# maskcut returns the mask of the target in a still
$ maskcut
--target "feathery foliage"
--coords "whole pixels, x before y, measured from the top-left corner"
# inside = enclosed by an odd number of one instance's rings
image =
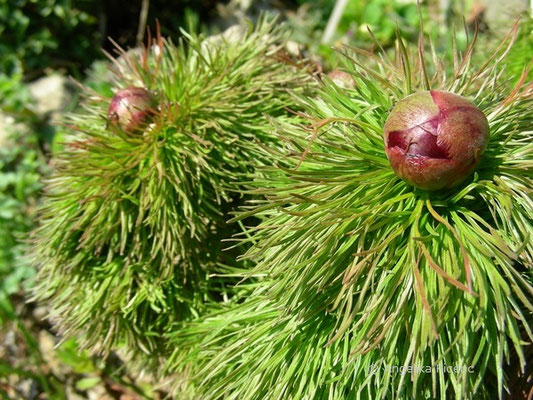
[[[285,147],[266,150],[277,166],[262,169],[263,174],[243,185],[245,194],[259,199],[242,208],[234,219],[261,218],[259,225],[250,227],[240,243],[252,245],[244,257],[256,265],[250,270],[241,269],[242,289],[250,291],[243,302],[230,302],[211,313],[179,325],[168,334],[170,347],[177,350],[166,362],[166,373],[186,370],[193,378],[186,388],[197,399],[325,399],[492,398],[495,392],[502,398],[507,378],[503,367],[514,350],[524,371],[523,345],[533,340],[530,323],[532,310],[533,220],[533,84],[524,82],[527,72],[514,88],[501,75],[516,32],[516,26],[493,56],[480,68],[470,65],[475,36],[464,54],[454,53],[453,75],[448,74],[430,45],[427,52],[421,35],[417,52],[407,49],[398,34],[395,57],[344,48],[344,65],[355,81],[354,88],[344,90],[326,78],[317,97],[295,95],[309,123],[298,124],[277,120],[274,127]],[[399,179],[390,168],[384,149],[382,128],[393,104],[415,91],[432,89],[447,90],[471,99],[489,118],[490,140],[477,171],[456,189],[432,193],[415,189]],[[175,379],[175,393],[180,393],[184,383]],[[434,54],[430,62],[424,54]]]
[[[157,36],[152,45],[139,55],[134,52],[124,52],[113,62],[113,86],[117,90],[132,86],[143,87],[153,92],[159,100],[159,107],[151,124],[142,132],[128,133],[108,123],[106,114],[110,99],[86,89],[85,112],[69,116],[68,122],[75,130],[56,162],[55,173],[47,182],[45,202],[34,238],[33,258],[39,269],[34,292],[36,298],[49,304],[57,327],[66,336],[79,335],[82,346],[105,354],[122,343],[131,351],[143,350],[157,364],[159,335],[177,321],[200,315],[210,302],[231,296],[224,286],[224,279],[211,276],[218,270],[235,265],[240,249],[221,253],[221,239],[231,236],[239,228],[226,226],[227,213],[241,201],[242,195],[235,192],[234,182],[243,174],[255,173],[250,161],[266,166],[271,160],[259,150],[261,145],[275,145],[266,116],[278,117],[281,121],[299,118],[284,109],[293,105],[288,89],[298,93],[308,90],[310,80],[304,62],[289,63],[283,52],[284,30],[273,21],[264,20],[254,29],[250,28],[238,41],[206,40],[202,37],[186,35],[186,41],[175,45]]]

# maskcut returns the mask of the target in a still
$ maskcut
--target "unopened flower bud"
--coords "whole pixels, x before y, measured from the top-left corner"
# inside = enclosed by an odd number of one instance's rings
[[[338,69],[335,69],[328,73],[328,77],[338,86],[346,89],[355,87],[355,82],[352,76],[348,73]]]
[[[132,132],[136,130],[141,129],[150,121],[154,114],[157,106],[157,102],[153,94],[149,91],[143,88],[137,87],[129,87],[118,91],[112,99],[108,109],[108,117],[111,123],[116,125],[127,132]]]
[[[395,105],[386,121],[384,129],[384,137],[386,154],[393,169],[398,176],[413,186],[427,190],[435,190],[453,187],[461,182],[475,169],[486,146],[489,134],[489,127],[487,119],[481,110],[468,100],[458,95],[443,91],[432,90],[413,94],[400,101]]]

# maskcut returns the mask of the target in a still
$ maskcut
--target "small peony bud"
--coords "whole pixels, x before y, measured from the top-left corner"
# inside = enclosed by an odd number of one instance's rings
[[[150,120],[154,114],[157,103],[153,94],[144,88],[136,87],[130,87],[118,91],[112,99],[108,109],[107,115],[111,123],[116,125],[127,132],[132,132],[143,128]]]
[[[398,102],[391,111],[386,121],[384,129],[384,137],[386,154],[393,169],[398,176],[413,186],[427,190],[435,190],[453,187],[461,182],[475,169],[486,146],[489,134],[488,122],[482,111],[465,98],[448,92],[432,90],[413,94]]]
[[[335,69],[328,73],[328,77],[338,86],[347,89],[356,87],[355,86],[355,82],[352,76],[348,73],[338,69]]]

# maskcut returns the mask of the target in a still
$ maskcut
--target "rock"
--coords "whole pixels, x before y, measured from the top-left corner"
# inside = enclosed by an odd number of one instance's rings
[[[483,18],[493,32],[494,30],[499,34],[505,34],[511,27],[517,18],[528,9],[528,0],[508,0],[504,1],[498,0],[479,0],[474,3],[479,3],[477,7],[483,7]]]
[[[27,126],[21,123],[17,123],[11,115],[4,113],[0,111],[0,147],[7,146],[11,143],[10,135],[16,130],[20,131],[24,131],[24,132],[28,130]]]
[[[76,392],[75,388],[70,385],[66,385],[65,387],[66,395],[67,399],[72,400],[87,400],[87,397],[79,394]]]
[[[7,143],[9,134],[11,130],[14,123],[14,118],[10,116],[0,112],[0,147],[4,146]]]
[[[45,321],[49,313],[49,311],[48,307],[40,305],[40,306],[35,307],[32,312],[33,317],[38,321],[40,322]]]
[[[32,387],[33,381],[30,379],[25,379],[17,382],[16,386],[18,394],[19,395],[23,398],[26,399],[30,399],[35,398],[34,394],[32,397],[32,391],[33,393]]]
[[[12,357],[17,354],[18,347],[17,345],[15,332],[12,330],[8,330],[2,337],[2,346],[2,350],[0,351],[1,359],[7,359]]]
[[[87,396],[88,400],[114,400],[112,396],[108,393],[107,392],[104,386],[100,385],[96,385],[96,386],[92,388],[87,391]]]
[[[235,24],[238,24],[248,20],[255,23],[261,14],[268,13],[273,11],[280,12],[280,2],[276,3],[272,0],[231,0],[225,4],[221,2],[217,5],[217,10],[218,20],[213,21],[213,25],[223,29],[227,28]]]
[[[55,347],[57,343],[57,338],[49,332],[43,330],[39,331],[38,338],[39,347],[43,358],[47,366],[52,372],[55,376],[62,379],[68,374],[68,367],[61,362],[57,356],[55,351]]]
[[[225,42],[229,44],[237,44],[243,41],[249,31],[249,27],[247,25],[237,24],[230,27],[220,34],[209,36],[202,43],[202,49],[203,51],[220,45]],[[285,43],[284,48],[290,56],[297,58],[301,57],[304,49],[304,46],[293,40],[289,40]],[[271,41],[271,37],[265,35],[261,38],[266,42]]]
[[[73,83],[67,77],[57,74],[55,74],[38,79],[28,85],[29,90],[35,101],[33,111],[40,117],[53,123],[59,122],[61,116],[65,110],[71,106],[74,100],[74,96],[76,89]]]
[[[233,44],[242,41],[246,34],[248,30],[245,26],[241,25],[233,25],[220,34],[210,36],[205,39],[202,44],[202,49],[205,49],[220,45],[224,42]]]

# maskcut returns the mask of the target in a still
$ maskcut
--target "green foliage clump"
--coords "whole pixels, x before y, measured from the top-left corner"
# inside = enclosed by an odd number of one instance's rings
[[[3,306],[11,310],[9,296],[21,290],[22,281],[33,274],[33,269],[23,257],[27,247],[24,241],[28,232],[34,227],[33,220],[36,214],[37,202],[41,188],[40,177],[46,171],[45,161],[40,149],[38,137],[30,131],[28,126],[18,122],[14,115],[23,114],[31,101],[29,93],[21,81],[21,75],[16,74],[11,77],[0,74],[0,108],[2,112],[2,131],[0,135],[0,236],[0,295]]]
[[[256,167],[272,163],[259,149],[278,141],[270,134],[269,117],[277,117],[282,121],[300,118],[286,111],[294,106],[289,90],[302,95],[311,82],[303,64],[289,63],[283,51],[284,31],[265,20],[256,29],[249,29],[234,43],[222,37],[206,39],[190,35],[177,46],[158,37],[146,51],[123,53],[114,63],[113,91],[136,85],[151,90],[160,102],[153,121],[143,132],[127,133],[108,121],[106,115],[110,98],[86,89],[85,112],[71,115],[68,122],[74,129],[63,153],[55,159],[55,171],[46,184],[46,199],[34,239],[33,259],[39,267],[34,296],[51,305],[53,318],[62,334],[79,336],[83,346],[105,353],[122,344],[134,352],[143,351],[157,364],[161,341],[159,336],[173,327],[173,322],[199,316],[214,302],[232,297],[232,291],[216,273],[236,267],[235,258],[242,252],[241,245],[222,253],[222,239],[230,238],[239,227],[225,224],[229,212],[243,199],[236,191],[235,182],[251,179],[257,172]]]
[[[4,143],[0,148],[0,235],[2,239],[0,243],[0,276],[4,276],[0,283],[1,290],[9,294],[16,292],[22,279],[31,275],[31,269],[27,263],[22,260],[26,246],[23,242],[25,235],[33,226],[33,220],[35,216],[39,191],[41,187],[40,179],[44,169],[42,156],[37,146],[36,140],[29,135],[16,131],[9,135],[8,139],[11,143]],[[4,277],[9,275],[9,279]]]
[[[91,1],[77,1],[75,6],[69,0],[0,0],[0,35],[2,39],[0,43],[0,70],[10,75],[13,70],[20,68],[27,74],[37,76],[42,73],[45,68],[65,68],[72,72],[77,72],[99,54],[98,44],[100,40],[97,29],[98,19],[92,14],[95,4]]]
[[[21,74],[6,75],[0,73],[0,227],[0,339],[3,345],[9,342],[9,337],[14,338],[13,342],[3,353],[0,362],[0,396],[9,397],[4,389],[10,387],[17,379],[32,379],[48,396],[53,396],[60,392],[44,371],[46,367],[41,355],[37,339],[22,321],[20,301],[26,281],[34,276],[35,269],[24,255],[28,249],[27,237],[34,225],[40,191],[42,187],[41,178],[48,170],[45,159],[41,151],[38,135],[33,131],[25,118],[32,100],[28,91],[22,82]],[[13,359],[21,354],[16,352],[22,347],[27,358],[16,365],[11,364],[9,358]],[[8,335],[11,330],[12,336]]]
[[[532,307],[533,223],[533,145],[531,141],[533,98],[530,84],[521,83],[515,88],[500,80],[505,47],[478,69],[470,64],[473,43],[463,56],[456,54],[453,74],[449,75],[435,55],[431,75],[421,42],[418,55],[407,50],[399,36],[396,56],[370,56],[375,64],[367,66],[368,53],[344,50],[345,66],[356,82],[351,89],[342,89],[327,79],[316,97],[297,96],[309,124],[276,123],[277,131],[286,147],[266,150],[277,166],[264,169],[255,181],[243,183],[243,193],[265,199],[236,214],[236,221],[254,216],[262,222],[249,228],[243,244],[252,243],[245,256],[256,266],[233,273],[249,283],[241,287],[249,291],[242,302],[222,305],[220,309],[182,324],[168,335],[170,347],[177,349],[166,365],[168,373],[186,370],[192,378],[188,388],[196,398],[263,399],[491,398],[507,389],[506,362],[527,368],[522,345],[533,341],[530,323]],[[458,188],[433,193],[417,190],[396,177],[389,164],[383,146],[383,126],[391,106],[413,92],[432,89],[448,90],[471,99],[488,117],[491,137],[476,173]],[[175,392],[179,394],[183,383],[175,381]]]

